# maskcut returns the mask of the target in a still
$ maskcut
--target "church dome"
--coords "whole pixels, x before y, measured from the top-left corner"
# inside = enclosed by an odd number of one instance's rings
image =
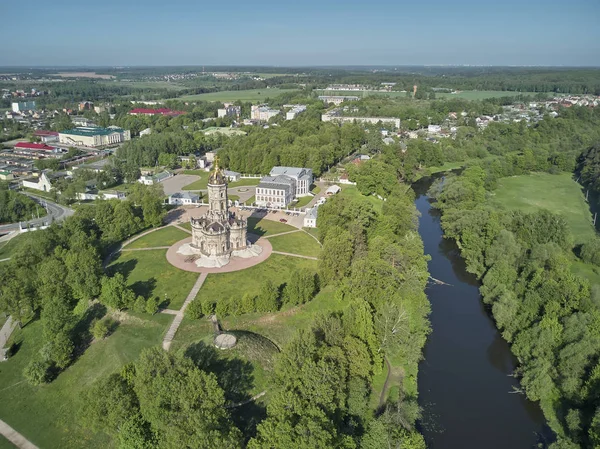
[[[225,184],[225,177],[221,169],[219,168],[218,163],[218,159],[215,159],[215,166],[214,170],[210,173],[208,180],[208,184],[215,185],[220,185]]]

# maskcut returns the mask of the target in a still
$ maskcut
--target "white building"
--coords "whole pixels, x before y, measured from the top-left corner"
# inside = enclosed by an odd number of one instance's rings
[[[147,128],[141,131],[140,130],[139,136],[141,137],[146,135],[150,135],[152,132],[151,128]]]
[[[151,185],[159,183],[173,176],[173,174],[168,171],[164,171],[155,175],[145,175],[141,176],[138,180],[138,182],[143,184],[146,185]]]
[[[269,108],[267,105],[251,105],[251,119],[256,120],[263,121],[267,121],[276,116],[280,114],[279,110]]]
[[[441,125],[428,125],[428,132],[431,133],[440,133],[441,131]]]
[[[360,123],[364,123],[377,124],[381,122],[383,124],[390,123],[388,124],[393,124],[396,128],[400,128],[401,122],[400,118],[386,117],[357,117],[347,116],[345,117],[341,115],[341,111],[337,110],[334,110],[321,115],[321,117],[323,122],[328,122],[351,123],[355,122]]]
[[[341,190],[341,188],[340,187],[336,185],[331,185],[326,191],[326,195],[331,196],[336,194],[340,192]]]
[[[96,127],[79,127],[69,130],[59,132],[59,142],[65,144],[83,146],[96,147],[120,143],[131,139],[131,135],[129,130],[125,130],[120,128],[112,126],[108,128]]]
[[[345,101],[358,101],[360,98],[357,96],[341,96],[329,95],[325,95],[323,96],[319,96],[318,99],[322,101],[326,104],[332,103],[337,106],[338,105]]]
[[[187,192],[176,192],[168,197],[168,204],[173,205],[196,205],[200,203],[200,199],[199,195],[193,193]]]
[[[224,170],[224,173],[226,177],[229,182],[235,182],[240,180],[241,178],[241,174],[237,172],[228,170]]]
[[[298,197],[310,195],[310,187],[313,182],[313,175],[312,170],[307,168],[287,167],[275,166],[270,172],[270,177],[286,176],[292,178],[296,182],[295,191],[295,196]]]
[[[241,114],[241,106],[236,106],[228,103],[224,103],[224,108],[219,108],[217,112],[217,117],[239,117]]]
[[[315,228],[317,227],[317,223],[318,207],[314,207],[306,210],[306,213],[304,219],[303,226],[309,228]]]
[[[299,114],[303,112],[307,109],[307,105],[291,105],[291,109],[286,113],[286,120],[292,120],[296,118]]]
[[[52,188],[51,180],[61,175],[57,174],[51,174],[50,172],[44,171],[37,179],[35,178],[25,179],[22,181],[22,185],[24,188],[28,188],[46,192],[49,192]]]
[[[34,101],[27,101],[25,102],[13,102],[11,106],[12,106],[12,111],[16,113],[24,112],[25,111],[32,110],[32,111],[36,109],[36,102]]]
[[[276,208],[284,208],[292,202],[295,196],[296,186],[296,182],[292,177],[281,175],[277,176],[268,176],[261,179],[261,181],[256,188],[255,199],[256,204],[263,207]]]

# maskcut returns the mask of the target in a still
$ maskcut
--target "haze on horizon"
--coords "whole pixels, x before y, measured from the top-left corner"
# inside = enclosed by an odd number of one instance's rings
[[[559,0],[508,0],[490,3],[471,0],[445,1],[441,0],[407,1],[379,0],[372,2],[349,0],[342,4],[309,0],[294,3],[266,1],[252,3],[233,0],[227,3],[187,0],[158,1],[148,0],[141,5],[115,0],[94,3],[69,0],[30,0],[25,11],[22,4],[9,2],[2,7],[4,18],[13,18],[4,25],[5,44],[0,56],[0,66],[153,66],[176,65],[329,66],[342,65],[444,65],[551,66],[600,66],[600,3],[596,0],[573,0],[567,3]],[[26,19],[16,20],[26,12]]]

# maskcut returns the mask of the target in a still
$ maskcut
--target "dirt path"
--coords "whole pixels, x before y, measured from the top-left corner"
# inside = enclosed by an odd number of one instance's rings
[[[189,230],[177,224],[172,223],[174,224],[171,225],[187,233],[191,234],[193,233]]]
[[[386,394],[389,386],[389,382],[392,375],[392,369],[390,364],[387,358],[383,357],[386,364],[388,372],[382,390],[381,395],[380,393],[379,408],[380,408],[384,405],[386,398]]]
[[[1,434],[14,445],[18,448],[23,449],[38,449],[38,447],[29,441],[22,435],[15,430],[6,423],[0,419],[0,434]]]
[[[121,252],[134,251],[144,251],[155,250],[168,249],[171,247],[169,246],[159,246],[159,247],[139,248],[123,248],[122,247]]]

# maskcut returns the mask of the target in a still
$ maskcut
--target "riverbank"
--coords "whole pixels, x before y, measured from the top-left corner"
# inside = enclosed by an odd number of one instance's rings
[[[530,448],[551,438],[552,433],[547,426],[539,406],[519,394],[511,394],[520,388],[519,381],[511,376],[517,364],[509,346],[501,337],[481,299],[477,279],[467,272],[459,251],[452,241],[444,239],[440,223],[440,213],[432,207],[427,192],[433,178],[423,178],[412,186],[416,193],[416,206],[420,213],[419,230],[426,254],[431,256],[428,266],[430,275],[450,285],[430,283],[426,291],[432,310],[430,317],[432,330],[424,350],[424,359],[419,366],[419,402],[424,412],[419,426],[430,449],[481,449]]]

